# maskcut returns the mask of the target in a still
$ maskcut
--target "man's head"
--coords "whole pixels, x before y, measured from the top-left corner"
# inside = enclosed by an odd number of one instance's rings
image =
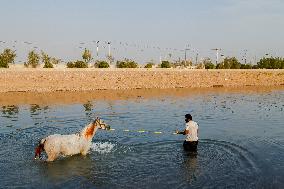
[[[192,118],[191,114],[186,114],[185,117],[185,121],[188,122],[192,120]]]

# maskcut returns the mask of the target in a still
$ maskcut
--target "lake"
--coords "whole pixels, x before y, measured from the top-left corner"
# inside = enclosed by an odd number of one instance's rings
[[[5,103],[2,95],[0,111],[0,188],[146,188],[284,188],[284,89],[258,90],[248,90],[205,90],[196,92],[195,89],[183,89],[182,95],[173,95],[175,91],[164,91],[157,95],[144,95],[148,92],[124,98],[97,98],[89,96],[79,100],[63,100],[49,101],[44,96],[34,101],[32,95],[28,99],[11,101]],[[35,147],[40,139],[51,134],[70,134],[78,131],[97,116],[101,117],[113,130],[109,131],[99,130],[93,139],[90,153],[85,157],[78,155],[62,158],[50,163],[33,159]],[[197,153],[190,153],[183,151],[182,144],[185,136],[172,134],[177,129],[184,129],[184,117],[185,113],[191,113],[194,119],[199,125],[199,144]]]

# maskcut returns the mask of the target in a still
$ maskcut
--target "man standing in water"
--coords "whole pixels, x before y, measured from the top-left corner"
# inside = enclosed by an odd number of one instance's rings
[[[186,114],[185,117],[186,127],[185,125],[185,130],[181,132],[177,130],[176,129],[176,134],[180,134],[187,135],[185,140],[183,144],[184,150],[189,151],[197,151],[198,139],[198,124],[192,120],[192,118],[191,114]]]

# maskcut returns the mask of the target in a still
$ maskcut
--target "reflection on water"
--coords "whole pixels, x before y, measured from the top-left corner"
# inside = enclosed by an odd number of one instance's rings
[[[15,115],[19,113],[19,107],[14,105],[9,105],[11,106],[2,106],[2,110],[1,111],[3,115],[11,116]]]
[[[187,182],[191,183],[190,184],[197,180],[198,174],[199,176],[198,163],[198,152],[184,152],[184,161],[182,167],[186,170],[184,171]]]
[[[49,108],[48,106],[41,106],[37,104],[31,104],[30,107],[30,111],[31,115],[38,115],[42,112],[46,112]]]
[[[59,105],[49,104],[45,105],[29,103],[29,104],[1,106],[0,149],[0,184],[1,188],[13,187],[36,188],[283,188],[284,164],[284,130],[283,126],[284,118],[283,110],[284,106],[284,91],[246,94],[241,93],[225,94],[213,93],[194,96],[152,98],[136,98],[132,100],[87,100],[83,103],[79,103]],[[91,151],[86,157],[80,156],[65,157],[51,163],[42,162],[33,160],[34,147],[40,139],[54,133],[67,134],[78,132],[96,116],[99,116],[115,130],[111,131],[98,130],[93,140]],[[182,145],[185,136],[172,134],[175,129],[183,130],[185,113],[191,113],[200,126],[200,139],[197,153],[184,152]],[[137,132],[142,130],[146,132]]]
[[[93,105],[89,100],[87,103],[83,104],[83,108],[84,107],[86,112],[89,112],[93,110]]]

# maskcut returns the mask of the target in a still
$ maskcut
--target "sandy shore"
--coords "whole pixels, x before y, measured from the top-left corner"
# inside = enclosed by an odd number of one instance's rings
[[[0,69],[0,92],[44,92],[67,91],[83,91],[106,90],[129,89],[162,89],[185,88],[200,88],[223,87],[263,86],[279,86],[284,85],[284,70],[197,70],[175,69],[92,69],[87,69]]]

